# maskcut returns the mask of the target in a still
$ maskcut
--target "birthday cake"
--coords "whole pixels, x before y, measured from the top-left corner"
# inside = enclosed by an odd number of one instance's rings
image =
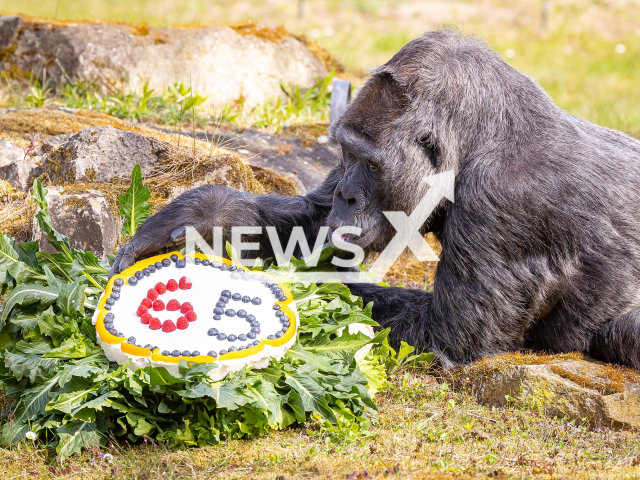
[[[209,257],[199,253],[185,257],[179,253],[174,252],[143,260],[110,279],[93,318],[98,340],[109,360],[122,364],[131,360],[131,368],[153,365],[165,367],[172,375],[179,375],[178,365],[183,358],[187,363],[213,363],[209,376],[215,380],[223,378],[230,372],[237,371],[248,365],[254,368],[265,368],[271,358],[280,359],[296,340],[298,316],[291,294],[286,285],[277,283],[274,278],[260,271],[253,272],[240,265],[236,265],[225,259]]]

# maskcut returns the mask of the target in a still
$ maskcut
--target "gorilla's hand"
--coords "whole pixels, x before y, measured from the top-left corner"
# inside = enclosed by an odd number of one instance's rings
[[[208,243],[213,239],[213,226],[221,226],[225,231],[232,226],[261,225],[255,195],[215,185],[205,185],[184,193],[141,225],[130,243],[118,250],[116,259],[110,271],[110,276],[121,272],[133,264],[140,257],[169,246],[178,245],[184,242],[186,227],[191,225]]]

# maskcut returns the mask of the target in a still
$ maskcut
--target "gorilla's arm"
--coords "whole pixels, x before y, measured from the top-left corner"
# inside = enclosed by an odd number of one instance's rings
[[[262,227],[262,234],[251,237],[251,241],[260,242],[260,249],[256,253],[263,258],[273,254],[265,227],[274,226],[285,246],[291,229],[295,226],[301,226],[312,243],[331,209],[333,194],[339,175],[338,169],[334,169],[327,177],[322,185],[305,196],[288,197],[279,195],[257,195],[217,185],[205,185],[184,193],[142,224],[130,242],[119,250],[110,274],[118,273],[129,267],[140,257],[169,246],[181,244],[184,240],[185,226],[193,226],[203,238],[211,244],[213,237],[213,227],[222,227],[225,239],[230,239],[232,226],[255,226]]]

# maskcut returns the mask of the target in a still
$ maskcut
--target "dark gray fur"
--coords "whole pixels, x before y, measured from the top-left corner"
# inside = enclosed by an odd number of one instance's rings
[[[443,203],[424,225],[424,231],[434,231],[443,247],[433,293],[360,284],[351,289],[374,303],[374,315],[383,327],[391,327],[391,340],[402,340],[439,353],[444,365],[462,364],[506,351],[529,348],[555,352],[584,351],[600,359],[640,367],[640,142],[614,130],[597,126],[560,110],[533,80],[513,69],[480,41],[449,31],[430,32],[406,45],[385,65],[377,69],[340,121],[332,128],[331,137],[342,145],[342,159],[321,188],[305,197],[255,196],[215,186],[201,187],[185,194],[145,223],[131,243],[119,253],[114,272],[132,263],[134,258],[170,244],[172,231],[194,223],[204,235],[215,225],[274,225],[285,235],[293,225],[303,225],[312,239],[320,226],[358,225],[364,234],[354,242],[370,250],[381,250],[395,233],[382,214],[382,210],[411,212],[429,188],[421,179],[428,173],[456,170],[455,203]],[[268,242],[263,241],[262,257],[269,254]]]

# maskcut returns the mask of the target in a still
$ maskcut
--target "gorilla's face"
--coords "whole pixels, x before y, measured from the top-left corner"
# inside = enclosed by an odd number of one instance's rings
[[[425,142],[425,133],[415,132],[406,123],[407,99],[396,82],[386,75],[371,78],[331,132],[333,139],[340,147],[341,177],[335,190],[332,209],[327,222],[332,230],[345,226],[355,226],[361,229],[361,236],[342,235],[342,240],[358,245],[368,251],[381,251],[396,233],[382,211],[403,211],[409,215],[429,186],[422,180],[427,174],[434,173],[437,150],[430,142]]]

